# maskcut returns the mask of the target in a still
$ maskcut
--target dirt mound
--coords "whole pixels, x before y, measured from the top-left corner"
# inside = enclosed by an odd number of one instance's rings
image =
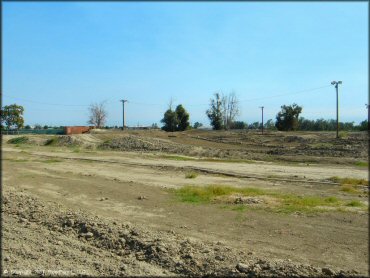
[[[89,135],[59,135],[61,136],[56,136],[51,138],[46,141],[44,145],[47,146],[57,146],[76,147],[95,148],[97,143],[96,141],[89,140]]]
[[[184,146],[180,144],[174,143],[170,141],[163,139],[144,137],[137,136],[133,135],[129,135],[123,137],[115,138],[104,143],[100,145],[101,148],[110,149],[115,149],[127,151],[158,151],[165,152],[184,153],[190,150],[191,147]]]
[[[127,222],[121,223],[108,219],[103,219],[91,215],[87,212],[67,210],[56,203],[44,203],[29,193],[19,192],[7,187],[2,199],[3,209],[4,228],[3,265],[3,274],[16,274],[13,270],[23,271],[27,270],[27,275],[40,275],[40,271],[58,270],[69,276],[74,275],[172,275],[176,274],[187,275],[217,275],[257,277],[274,276],[290,276],[294,277],[309,276],[346,276],[359,274],[354,271],[344,271],[328,267],[320,268],[309,265],[297,264],[287,260],[262,259],[236,252],[222,243],[202,242],[194,239],[184,238],[172,231],[164,232],[154,232],[143,227],[136,227]]]
[[[13,137],[9,139],[8,138],[7,143],[11,144],[20,145],[26,144],[27,145],[44,145],[45,143],[48,139],[44,137],[34,136],[10,136]]]

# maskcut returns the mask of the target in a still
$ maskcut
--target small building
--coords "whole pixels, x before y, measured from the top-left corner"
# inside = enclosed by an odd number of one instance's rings
[[[64,129],[64,133],[65,135],[80,134],[86,133],[90,131],[90,130],[94,128],[93,126],[65,126]]]

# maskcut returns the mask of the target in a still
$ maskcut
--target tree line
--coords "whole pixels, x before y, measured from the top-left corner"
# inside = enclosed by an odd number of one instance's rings
[[[236,118],[240,113],[239,102],[234,91],[227,95],[218,92],[210,99],[209,108],[205,112],[210,122],[210,124],[214,130],[243,129],[261,129],[263,124],[257,121],[249,124],[247,122],[236,120]],[[306,131],[332,131],[336,130],[336,120],[332,119],[327,120],[323,119],[310,120],[299,116],[302,112],[303,108],[297,104],[293,103],[292,105],[282,105],[281,110],[277,113],[275,121],[271,119],[267,120],[263,125],[265,129],[270,130],[291,131],[295,130]],[[192,128],[196,129],[202,127],[203,123],[195,122],[193,126],[190,125],[190,115],[182,104],[177,105],[175,109],[172,108],[172,100],[161,121],[163,130],[170,132],[187,130]],[[23,128],[28,129],[32,128],[28,125],[24,126],[24,120],[23,116],[24,110],[23,106],[15,104],[11,104],[0,108],[1,130],[19,129]],[[103,102],[89,105],[89,118],[88,123],[100,128],[110,128],[105,125],[107,117],[107,112]],[[347,131],[365,131],[369,129],[368,120],[364,120],[358,126],[353,122],[339,122],[339,129]],[[38,129],[59,128],[55,127],[43,126],[36,124],[34,129]],[[158,128],[157,124],[153,124],[151,128]]]
[[[239,102],[234,91],[226,95],[217,91],[210,100],[209,109],[206,110],[206,114],[210,122],[210,124],[214,130],[245,129],[261,129],[263,123],[257,122],[249,124],[247,122],[235,120],[240,113]],[[275,122],[271,119],[267,120],[263,127],[268,130],[291,131],[332,131],[336,130],[336,120],[331,119],[327,120],[324,119],[310,120],[298,116],[303,112],[303,107],[295,103],[289,105],[282,105],[280,111],[276,114]],[[164,114],[164,118],[160,121],[165,125],[161,128],[166,131],[180,131],[193,128],[199,128],[203,124],[196,122],[192,128],[189,122],[189,114],[181,104],[173,111],[170,107]],[[358,126],[353,122],[339,122],[339,129],[347,131],[363,131],[368,130],[368,120],[364,120]],[[186,121],[183,121],[180,127],[178,123],[183,114],[186,114]],[[176,117],[178,107],[181,107],[180,113]]]

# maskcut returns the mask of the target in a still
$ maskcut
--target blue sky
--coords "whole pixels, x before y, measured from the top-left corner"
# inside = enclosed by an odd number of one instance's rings
[[[173,2],[110,2],[14,3],[4,2],[3,10],[3,105],[18,103],[25,107],[25,124],[70,125],[86,125],[88,117],[87,108],[89,104],[106,100],[108,115],[108,125],[122,125],[122,105],[118,100],[126,98],[126,124],[132,126],[159,123],[172,97],[175,105],[181,103],[188,110],[192,124],[197,121],[210,125],[205,113],[213,93],[220,90],[227,94],[234,90],[240,101],[241,113],[238,119],[250,123],[260,120],[261,114],[259,106],[265,106],[265,119],[274,119],[281,105],[296,103],[303,106],[302,116],[309,119],[326,118],[335,118],[335,88],[329,84],[333,80],[343,80],[339,100],[341,121],[353,121],[357,123],[367,118],[368,84],[368,2],[338,2],[334,3],[302,2],[259,3],[255,2]]]

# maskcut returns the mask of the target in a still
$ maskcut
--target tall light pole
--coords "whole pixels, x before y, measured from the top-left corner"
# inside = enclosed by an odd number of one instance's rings
[[[339,125],[338,108],[338,85],[343,83],[341,82],[343,81],[332,81],[331,84],[335,86],[336,90],[336,117],[337,123],[336,134],[336,138],[339,138]]]
[[[123,117],[123,125],[122,130],[124,130],[125,126],[125,117],[124,110],[125,112],[124,107],[124,103],[128,101],[126,100],[119,100],[122,102],[123,108],[123,115],[122,113]]]
[[[262,112],[262,133],[263,135],[264,127],[264,123],[263,116],[263,112],[264,106],[262,106],[258,108],[261,108]]]

